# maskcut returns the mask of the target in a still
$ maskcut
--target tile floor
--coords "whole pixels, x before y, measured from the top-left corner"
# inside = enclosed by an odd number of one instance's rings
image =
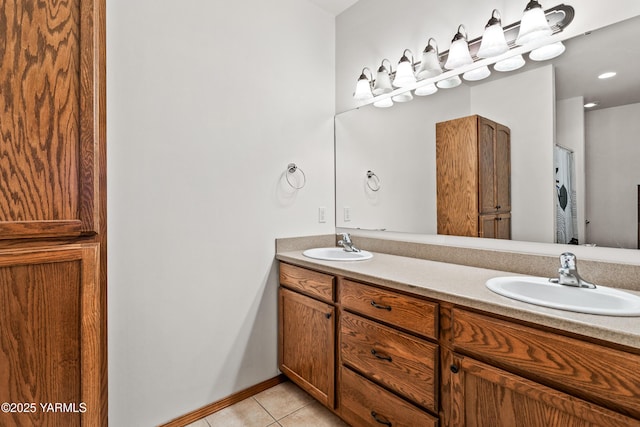
[[[347,427],[349,426],[291,382],[287,381],[262,392],[186,426],[188,427]]]

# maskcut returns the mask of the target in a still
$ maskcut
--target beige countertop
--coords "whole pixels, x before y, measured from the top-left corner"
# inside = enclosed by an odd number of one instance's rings
[[[640,317],[619,317],[585,314],[547,308],[513,300],[497,294],[486,288],[485,283],[488,279],[495,277],[519,275],[514,273],[379,253],[374,253],[373,259],[362,261],[324,261],[304,257],[302,249],[277,253],[276,258],[285,262],[329,273],[346,276],[350,278],[418,294],[423,296],[525,321],[630,347],[640,350]],[[640,292],[630,292],[639,295]]]

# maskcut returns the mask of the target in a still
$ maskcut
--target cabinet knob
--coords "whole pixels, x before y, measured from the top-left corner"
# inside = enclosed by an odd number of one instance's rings
[[[455,374],[459,372],[459,367],[454,364],[453,363],[450,367],[451,372]]]
[[[500,209],[501,207],[502,206],[498,205],[494,207],[497,209]]]
[[[327,319],[330,319],[332,315],[332,313],[326,313],[325,316]]]

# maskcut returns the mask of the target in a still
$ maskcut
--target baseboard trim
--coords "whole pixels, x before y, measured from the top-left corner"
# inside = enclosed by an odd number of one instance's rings
[[[283,382],[287,381],[287,377],[281,374],[273,378],[267,380],[212,403],[181,416],[165,424],[160,425],[159,427],[183,427],[205,417],[268,389]]]

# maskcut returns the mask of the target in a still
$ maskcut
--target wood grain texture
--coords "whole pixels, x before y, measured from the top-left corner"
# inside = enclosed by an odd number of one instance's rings
[[[477,427],[485,426],[502,427],[636,427],[640,425],[638,421],[574,397],[472,359],[454,354],[453,363],[457,370],[452,376],[452,398],[454,410],[449,426]]]
[[[100,425],[99,369],[100,365],[100,319],[98,292],[98,248],[96,244],[14,252],[0,251],[0,363],[0,402],[28,402],[36,404],[38,410],[33,413],[0,413],[0,426],[65,426]],[[39,405],[58,402],[75,404],[74,409],[80,409],[80,403],[84,401],[87,411],[45,413]]]
[[[349,310],[428,338],[437,339],[438,327],[438,304],[430,301],[388,290],[351,281],[347,279],[341,279],[339,283],[339,300],[343,309]]]
[[[479,358],[490,360],[492,364],[512,371],[536,381],[599,404],[636,418],[640,418],[640,377],[638,369],[640,365],[640,356],[567,337],[500,320],[454,308],[452,329],[453,333],[453,344],[456,351],[465,352]]]
[[[477,115],[473,115],[436,124],[436,157],[438,234],[443,234],[479,237],[510,238],[510,222],[489,228],[487,222],[481,223],[487,214],[505,214],[511,211],[510,192],[510,132],[509,128]]]
[[[279,271],[280,277],[280,284],[287,287],[327,302],[333,302],[335,293],[334,288],[335,278],[330,275],[313,271],[284,263],[280,263]]]
[[[104,61],[99,59],[104,50],[94,32],[100,23],[93,6],[100,1],[80,0],[53,1],[1,0],[0,5],[0,38],[3,42],[0,54],[0,239],[65,236],[97,232],[99,212],[98,190],[98,140],[104,120],[104,113],[96,102],[100,92],[97,87],[103,76],[98,72]]]
[[[346,364],[367,377],[421,406],[434,412],[438,412],[438,346],[349,313],[343,313],[340,318],[340,346],[342,363]]]
[[[279,291],[279,331],[278,335],[279,359],[279,369],[294,382],[326,406],[333,408],[334,404],[335,352],[335,307],[309,297],[281,287]]]
[[[378,427],[385,425],[380,422],[388,422],[390,426],[406,426],[435,427],[439,424],[437,419],[406,401],[385,390],[345,367],[340,367],[341,403],[340,414],[342,418],[354,427],[368,426],[373,427]]]

